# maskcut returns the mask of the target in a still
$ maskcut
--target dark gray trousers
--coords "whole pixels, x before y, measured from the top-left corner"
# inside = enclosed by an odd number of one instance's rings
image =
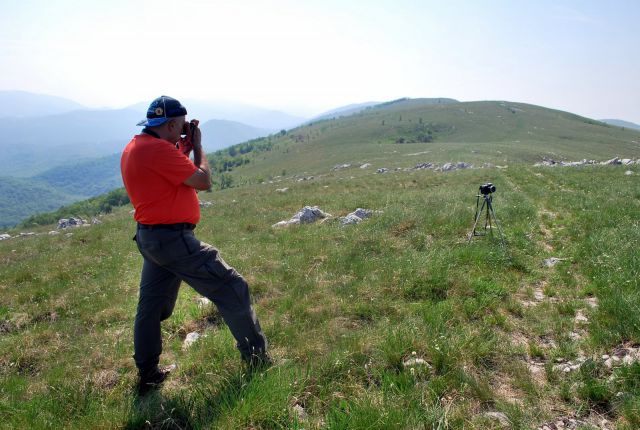
[[[191,229],[145,228],[138,227],[135,238],[140,252],[144,258],[140,286],[139,299],[134,328],[134,360],[141,374],[153,371],[157,367],[162,349],[161,331],[160,322],[168,318],[173,312],[181,281],[185,281],[200,294],[210,299],[216,306],[237,342],[237,346],[244,360],[250,360],[252,355],[266,354],[267,342],[251,304],[248,284],[236,270],[226,264],[215,247],[199,241]]]

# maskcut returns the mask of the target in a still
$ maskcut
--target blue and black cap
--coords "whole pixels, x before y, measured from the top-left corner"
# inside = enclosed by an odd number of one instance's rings
[[[160,125],[172,118],[187,115],[187,109],[177,100],[168,96],[162,95],[154,100],[149,106],[145,120],[140,121],[137,125],[140,126],[151,126],[151,127]]]

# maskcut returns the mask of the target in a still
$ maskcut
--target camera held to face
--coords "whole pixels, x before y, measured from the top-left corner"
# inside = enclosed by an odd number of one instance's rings
[[[197,126],[194,119],[189,122],[185,122],[183,125],[183,128],[181,132],[182,137],[183,136],[187,136],[191,137],[194,130]]]
[[[488,183],[482,184],[479,188],[480,193],[484,195],[488,195],[495,192],[496,190],[496,186],[489,182]]]

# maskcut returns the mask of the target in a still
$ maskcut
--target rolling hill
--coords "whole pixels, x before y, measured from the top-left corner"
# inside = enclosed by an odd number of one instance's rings
[[[285,134],[258,140],[269,144],[270,150],[249,156],[251,163],[235,169],[234,174],[240,182],[279,176],[284,169],[289,174],[304,175],[326,173],[334,166],[345,163],[370,163],[377,167],[395,168],[412,166],[420,162],[449,162],[462,161],[481,165],[486,162],[503,164],[522,163],[534,164],[546,157],[558,160],[607,159],[615,156],[636,158],[640,152],[640,135],[637,131],[611,126],[601,122],[565,112],[527,104],[500,101],[458,102],[448,99],[404,99],[368,108],[354,115],[316,122],[290,130]]]

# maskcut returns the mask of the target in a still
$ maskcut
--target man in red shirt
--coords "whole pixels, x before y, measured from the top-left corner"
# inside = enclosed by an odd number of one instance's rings
[[[139,298],[134,328],[134,359],[140,375],[139,392],[145,392],[164,381],[171,368],[158,367],[162,346],[160,322],[170,316],[174,308],[180,284],[184,281],[216,305],[234,337],[243,360],[252,368],[271,363],[267,354],[267,342],[251,304],[248,285],[242,276],[222,259],[217,249],[195,238],[193,231],[200,218],[200,210],[196,190],[208,190],[211,184],[210,167],[201,145],[201,133],[196,119],[186,123],[187,110],[181,103],[169,96],[161,96],[152,102],[147,112],[147,119],[137,124],[145,127],[139,135],[134,136],[123,152],[121,160],[121,171],[125,187],[135,210],[137,225],[135,240],[143,259]],[[193,149],[193,163],[188,157]]]

